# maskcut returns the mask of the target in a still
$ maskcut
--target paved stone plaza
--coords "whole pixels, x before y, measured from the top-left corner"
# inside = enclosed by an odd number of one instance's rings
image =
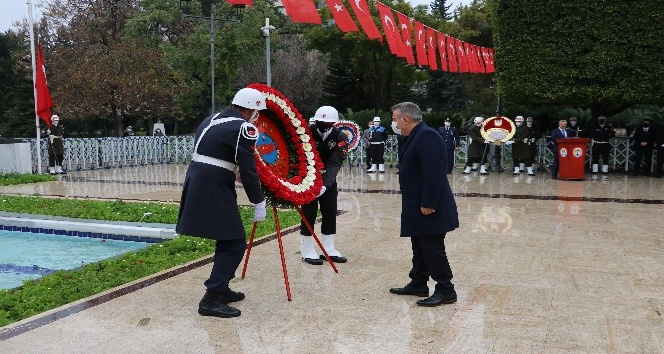
[[[398,237],[401,199],[396,168],[389,168],[387,174],[367,175],[357,167],[340,171],[339,178],[338,248],[349,260],[336,275],[328,265],[312,266],[300,261],[298,231],[283,236],[293,301],[287,301],[276,239],[262,244],[253,249],[246,279],[234,278],[231,287],[248,295],[235,306],[243,311],[241,318],[223,319],[198,316],[197,309],[211,265],[183,267],[171,274],[132,284],[55,310],[0,329],[0,353],[638,353],[663,353],[664,345],[664,180],[615,174],[574,182],[551,180],[549,172],[530,177],[495,172],[487,177],[461,175],[459,169],[449,176],[459,209],[461,227],[447,236],[446,244],[459,299],[456,304],[426,309],[415,305],[416,297],[391,295],[388,288],[407,284],[411,251],[408,239]],[[59,181],[26,186],[0,187],[0,193],[137,200],[154,200],[178,202],[187,165],[160,165],[154,166],[68,173]],[[39,323],[47,323],[34,329],[19,331]],[[239,191],[241,203],[247,204],[243,191]]]

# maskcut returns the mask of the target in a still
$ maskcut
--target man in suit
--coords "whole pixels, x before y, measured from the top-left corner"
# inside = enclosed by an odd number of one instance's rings
[[[640,172],[640,168],[645,155],[645,175],[649,177],[652,162],[652,158],[656,134],[655,129],[652,125],[652,119],[648,118],[644,118],[641,125],[635,129],[631,136],[634,140],[635,157],[634,170],[634,176],[638,176]]]
[[[446,174],[447,166],[447,156],[444,142],[438,133],[423,122],[420,108],[412,102],[403,102],[392,107],[392,127],[406,137],[400,153],[401,172],[399,176],[400,187],[402,195],[401,237],[410,237],[413,255],[412,260],[412,268],[409,274],[411,280],[405,287],[389,289],[391,293],[399,295],[414,295],[428,298],[417,301],[418,306],[437,306],[456,302],[457,296],[451,281],[453,276],[445,250],[444,240],[446,233],[459,227],[457,208]],[[429,296],[428,281],[430,277],[437,282],[433,294]]]
[[[553,165],[551,170],[552,174],[552,179],[557,179],[558,175],[559,155],[557,139],[562,138],[567,138],[571,137],[572,133],[568,128],[567,130],[567,121],[563,119],[558,121],[558,128],[553,129],[550,134],[551,139],[553,143],[553,147],[554,157]]]
[[[454,165],[455,160],[454,157],[455,151],[459,149],[460,143],[459,135],[458,131],[455,127],[451,126],[451,120],[449,117],[445,119],[444,126],[438,128],[438,132],[444,140],[447,152],[447,160],[448,162],[447,173],[451,174],[455,166]]]

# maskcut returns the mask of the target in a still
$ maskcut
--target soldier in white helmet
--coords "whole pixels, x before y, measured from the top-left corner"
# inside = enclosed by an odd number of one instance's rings
[[[475,170],[481,163],[480,170],[480,174],[484,175],[488,174],[485,164],[487,162],[488,146],[489,141],[487,141],[482,137],[481,132],[483,117],[475,117],[473,121],[474,124],[467,130],[467,134],[472,140],[469,146],[468,150],[466,166],[463,172],[465,174],[470,174],[471,170]]]
[[[67,173],[62,168],[64,153],[63,134],[64,136],[64,126],[60,123],[60,119],[58,115],[52,115],[51,120],[51,125],[46,132],[48,138],[47,143],[47,148],[49,159],[49,174],[53,175],[58,174],[63,174]]]
[[[252,88],[245,88],[238,91],[232,102],[232,106],[205,119],[198,128],[194,142],[194,151],[191,163],[186,174],[181,200],[176,232],[181,235],[187,235],[217,240],[211,275],[205,282],[206,292],[199,304],[198,313],[205,316],[226,317],[236,317],[242,313],[227,303],[243,300],[246,295],[230,290],[229,284],[244,255],[246,248],[246,235],[238,207],[235,186],[236,174],[239,169],[243,186],[248,198],[255,206],[253,222],[264,221],[266,213],[266,202],[261,188],[254,157],[254,147],[258,137],[258,131],[253,124],[259,116],[259,111],[266,108],[265,96],[259,91]]]
[[[302,205],[301,209],[310,225],[314,225],[319,203],[322,217],[321,228],[321,241],[331,260],[337,263],[346,263],[347,261],[335,247],[337,200],[338,193],[336,179],[337,174],[348,154],[348,139],[346,135],[333,126],[339,119],[338,111],[333,107],[324,105],[317,110],[314,117],[315,123],[310,126],[315,143],[324,167],[322,171],[323,187],[317,199],[308,204]],[[317,255],[311,233],[303,220],[300,231],[301,235],[301,257],[304,262],[315,265],[323,265],[324,255]]]
[[[387,140],[388,136],[387,130],[381,124],[380,117],[373,117],[373,125],[370,129],[369,137],[369,157],[371,161],[371,167],[366,171],[369,173],[373,173],[377,171],[381,173],[385,173],[384,164],[385,141]]]

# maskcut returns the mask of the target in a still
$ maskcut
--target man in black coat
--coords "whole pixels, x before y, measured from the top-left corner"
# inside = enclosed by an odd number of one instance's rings
[[[615,131],[612,126],[606,123],[607,120],[605,116],[598,116],[598,123],[590,132],[590,137],[592,140],[592,168],[591,172],[594,174],[598,173],[599,169],[600,156],[602,160],[602,173],[609,173],[609,158],[611,147],[609,139],[616,137]]]
[[[259,132],[253,124],[258,117],[259,110],[266,109],[265,97],[260,91],[250,88],[245,88],[238,91],[232,102],[232,107],[206,118],[198,128],[195,138],[194,155],[185,177],[176,232],[181,235],[194,236],[217,240],[211,275],[204,283],[207,290],[199,305],[198,313],[205,316],[226,317],[235,317],[241,315],[241,311],[227,304],[244,299],[245,294],[231,290],[228,285],[243,258],[246,247],[246,235],[237,202],[237,194],[235,188],[236,172],[239,170],[243,186],[250,201],[255,204],[254,222],[265,220],[266,206],[255,164],[254,148]]]
[[[302,205],[301,209],[309,224],[313,227],[316,217],[319,203],[321,212],[321,241],[332,262],[346,263],[347,259],[335,248],[337,203],[338,193],[336,177],[348,153],[348,146],[347,135],[332,125],[339,121],[338,111],[330,106],[322,106],[316,112],[314,118],[315,122],[310,126],[315,145],[324,166],[322,171],[323,187],[317,199],[308,204]],[[312,235],[303,220],[300,227],[301,238],[301,257],[304,262],[315,265],[322,265],[325,257],[317,254],[313,245]]]
[[[452,280],[453,274],[446,254],[444,242],[446,233],[459,227],[457,208],[446,174],[447,166],[447,159],[444,142],[437,132],[422,122],[422,116],[420,108],[412,102],[403,102],[392,107],[393,115],[393,127],[406,137],[403,147],[400,152],[400,161],[401,171],[399,179],[402,196],[401,237],[410,237],[412,246],[412,268],[409,274],[411,280],[405,287],[389,289],[392,294],[421,296],[427,298],[416,302],[420,306],[437,306],[456,302],[457,297]],[[433,293],[430,297],[427,283],[430,277],[437,282]]]
[[[448,165],[447,169],[447,173],[451,174],[455,166],[454,164],[455,160],[454,157],[455,151],[459,149],[460,143],[459,133],[457,129],[451,125],[451,119],[446,117],[443,127],[438,127],[438,132],[444,140],[446,148]]]
[[[551,139],[553,143],[553,163],[551,171],[552,175],[552,179],[558,179],[559,155],[557,139],[562,138],[570,138],[572,133],[567,127],[567,121],[563,119],[558,121],[558,127],[552,130],[550,134]]]
[[[654,147],[656,134],[655,129],[652,125],[652,119],[648,118],[644,118],[642,122],[641,126],[637,127],[630,137],[634,140],[635,157],[634,168],[634,176],[638,176],[640,172],[640,168],[645,156],[645,175],[649,176],[651,167],[653,151]]]

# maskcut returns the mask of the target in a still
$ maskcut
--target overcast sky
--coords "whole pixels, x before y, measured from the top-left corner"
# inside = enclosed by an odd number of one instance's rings
[[[2,8],[0,11],[0,32],[4,32],[9,29],[13,29],[12,22],[28,18],[28,11],[27,0],[0,0],[2,3]],[[42,3],[42,0],[31,0],[34,8],[33,13],[36,22],[41,16],[38,6]],[[473,0],[452,0],[447,2],[448,5],[451,4],[453,9],[460,4],[468,5]],[[425,4],[430,4],[432,0],[409,0],[410,3],[414,5]]]

